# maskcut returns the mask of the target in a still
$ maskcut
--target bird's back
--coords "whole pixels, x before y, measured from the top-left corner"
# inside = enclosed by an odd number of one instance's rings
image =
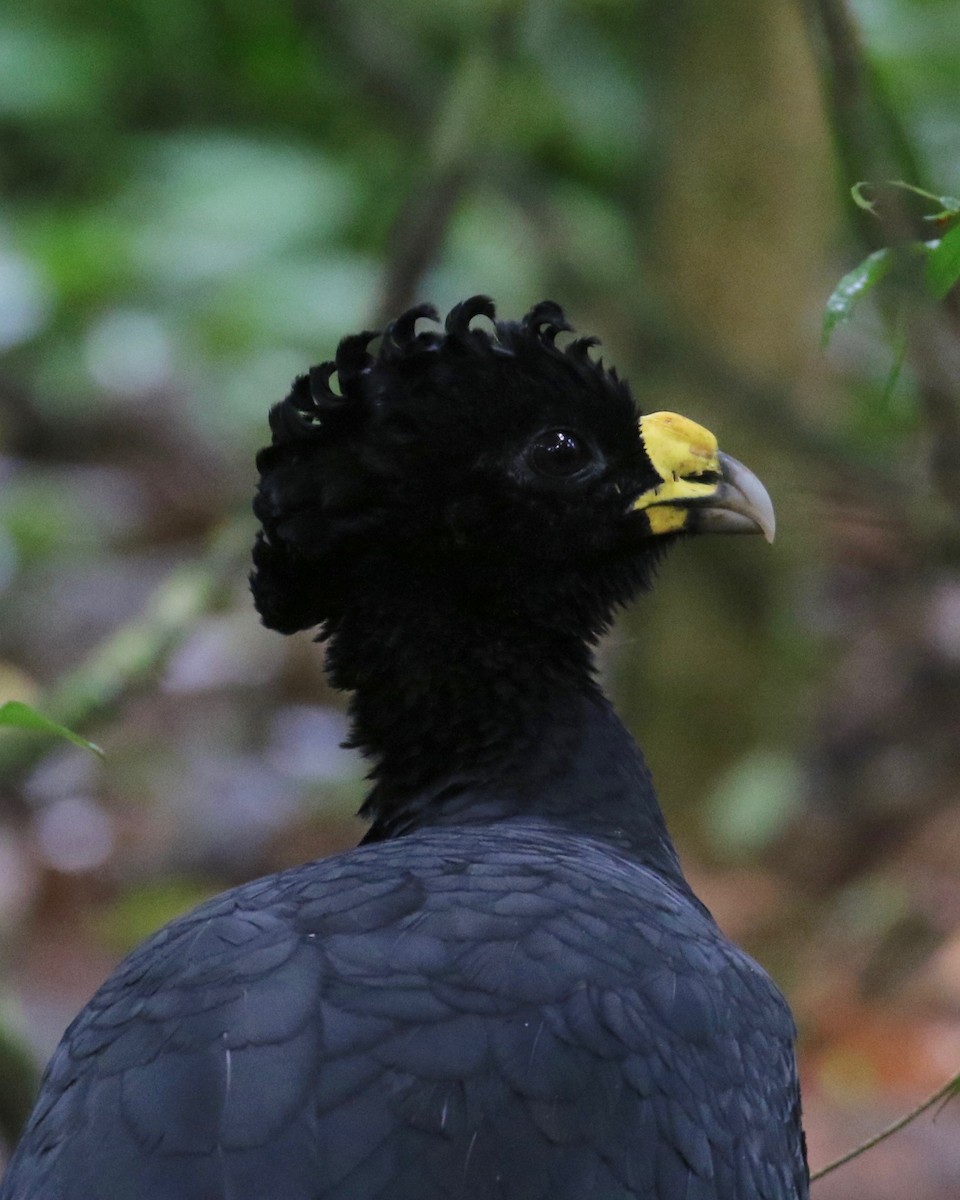
[[[807,1194],[789,1012],[761,968],[724,939],[709,916],[684,888],[604,843],[536,821],[513,819],[488,827],[425,830],[285,872],[231,891],[167,927],[127,958],[71,1027],[48,1070],[40,1103],[0,1190],[1,1200],[267,1200],[616,1200],[642,1196],[658,1200],[797,1200]]]

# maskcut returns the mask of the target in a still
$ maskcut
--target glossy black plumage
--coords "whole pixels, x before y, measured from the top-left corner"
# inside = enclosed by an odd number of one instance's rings
[[[47,1071],[37,1108],[0,1190],[2,1200],[625,1200],[802,1200],[807,1188],[789,1010],[763,971],[725,939],[683,879],[641,755],[592,680],[588,648],[616,605],[645,583],[664,543],[641,531],[623,500],[651,482],[628,391],[578,349],[568,355],[551,344],[566,323],[556,306],[539,306],[523,325],[501,325],[495,337],[469,328],[472,315],[493,313],[483,300],[452,314],[446,334],[416,332],[421,309],[394,325],[374,360],[361,337],[340,348],[340,395],[327,390],[328,372],[316,368],[273,413],[274,445],[262,454],[255,595],[266,622],[285,630],[323,624],[334,680],[354,689],[355,738],[374,760],[370,845],[232,890],[167,927],[131,954],[71,1026]],[[576,482],[529,478],[524,447],[546,427],[572,428],[592,441],[595,465]]]

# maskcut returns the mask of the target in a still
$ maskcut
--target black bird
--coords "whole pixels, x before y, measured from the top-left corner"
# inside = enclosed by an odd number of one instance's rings
[[[320,627],[333,683],[352,692],[353,739],[373,761],[368,834],[359,848],[233,889],[166,927],[126,958],[69,1028],[44,1077],[38,1103],[0,1190],[3,1200],[796,1200],[809,1194],[790,1013],[768,975],[724,937],[683,877],[643,758],[596,684],[590,650],[616,608],[649,583],[656,559],[681,533],[773,530],[773,511],[763,486],[701,427],[672,413],[639,417],[627,385],[589,355],[592,338],[557,347],[556,334],[569,328],[558,305],[544,301],[517,323],[496,321],[492,302],[479,296],[453,309],[442,332],[419,324],[436,313],[423,305],[394,321],[371,356],[369,332],[342,341],[335,361],[313,369],[271,413],[272,445],[260,453],[253,594],[265,624],[286,633]]]

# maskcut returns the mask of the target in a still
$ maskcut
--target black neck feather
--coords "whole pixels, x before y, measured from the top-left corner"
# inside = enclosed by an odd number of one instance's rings
[[[373,788],[361,812],[373,820],[367,841],[394,836],[428,825],[480,823],[520,817],[547,819],[611,841],[665,873],[682,879],[643,756],[596,684],[589,645],[561,627],[532,624],[527,615],[513,623],[500,613],[494,622],[408,597],[406,605],[395,592],[381,602],[367,589],[364,600],[338,621],[328,644],[328,665],[334,685],[352,691],[353,742],[373,761]]]

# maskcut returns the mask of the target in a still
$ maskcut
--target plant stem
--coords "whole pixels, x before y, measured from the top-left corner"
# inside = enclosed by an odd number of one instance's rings
[[[816,1181],[856,1158],[904,1128],[925,1112],[942,1100],[946,1100],[960,1091],[960,1072],[915,1108],[854,1148],[811,1174],[811,1182]]]

